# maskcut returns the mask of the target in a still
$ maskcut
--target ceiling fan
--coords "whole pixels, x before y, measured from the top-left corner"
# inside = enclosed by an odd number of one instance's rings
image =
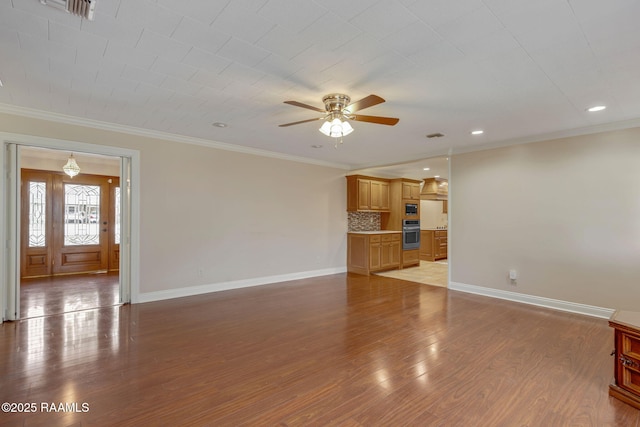
[[[344,94],[334,93],[323,96],[324,110],[313,106],[296,101],[283,101],[287,104],[304,108],[323,113],[325,114],[321,117],[278,125],[281,127],[285,127],[320,120],[325,120],[325,122],[319,130],[326,135],[335,138],[342,138],[350,133],[354,130],[349,123],[350,120],[381,124],[392,126],[398,123],[399,119],[395,118],[354,114],[356,112],[379,104],[385,102],[383,98],[372,94],[354,103],[350,103],[350,97]]]

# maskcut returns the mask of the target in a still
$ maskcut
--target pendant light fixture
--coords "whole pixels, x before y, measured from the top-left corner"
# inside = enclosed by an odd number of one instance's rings
[[[80,168],[77,163],[73,155],[73,153],[72,152],[66,164],[62,168],[65,173],[72,178],[80,173]]]

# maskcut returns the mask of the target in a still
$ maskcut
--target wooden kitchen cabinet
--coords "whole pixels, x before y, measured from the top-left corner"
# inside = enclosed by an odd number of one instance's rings
[[[347,212],[368,211],[388,212],[390,209],[390,200],[389,181],[382,179],[357,175],[347,176]]]
[[[370,180],[362,179],[357,179],[357,193],[355,194],[356,206],[357,206],[356,210],[369,210],[371,205],[371,184]]]
[[[368,268],[365,261],[364,266],[370,271],[380,270],[382,263],[382,247],[379,234],[374,236],[370,236],[369,241],[368,249],[369,253],[369,259]],[[365,248],[363,252],[366,252],[366,243]]]
[[[420,264],[419,249],[415,249],[411,250],[402,250],[402,268],[419,265]]]
[[[398,268],[400,265],[401,243],[401,234],[384,234],[380,236],[381,238],[381,258],[380,269]]]
[[[402,182],[402,199],[409,200],[415,200],[420,201],[420,182]]]
[[[448,254],[448,234],[447,230],[421,230],[421,239],[419,253],[420,260],[430,261],[434,261],[447,258]]]
[[[609,388],[609,394],[614,397],[639,409],[640,409],[640,312],[622,311],[616,311],[609,321],[609,325],[614,328],[615,359],[614,366],[614,378]]]
[[[399,268],[401,263],[401,232],[373,234],[374,233],[366,233],[348,232],[347,265],[348,272],[368,275],[372,272],[397,268]]]
[[[390,188],[390,211],[381,217],[381,225],[382,229],[387,230],[402,231],[403,220],[408,219],[420,219],[420,181],[403,178],[389,180]],[[406,204],[415,204],[417,207],[417,213],[414,215],[406,215]]]
[[[370,181],[370,210],[389,211],[390,209],[390,201],[389,182],[373,180]]]

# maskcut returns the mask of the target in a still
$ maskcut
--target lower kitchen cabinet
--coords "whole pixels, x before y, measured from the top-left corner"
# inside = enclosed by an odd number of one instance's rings
[[[419,259],[427,261],[435,261],[439,259],[446,259],[448,255],[448,234],[447,230],[421,230],[421,235]]]
[[[614,378],[609,388],[609,394],[614,397],[639,409],[640,409],[640,312],[620,311],[616,311],[609,321],[609,325],[614,328],[615,357],[614,368]]]
[[[348,232],[347,265],[348,272],[368,275],[372,272],[390,269],[399,268],[401,264],[401,232],[385,233],[376,234],[370,233]]]
[[[420,264],[419,249],[415,249],[411,250],[402,250],[402,268],[419,265]]]

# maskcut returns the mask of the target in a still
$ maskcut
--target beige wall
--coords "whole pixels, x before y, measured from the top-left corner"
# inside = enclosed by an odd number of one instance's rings
[[[454,156],[452,162],[450,212],[451,282],[509,291],[613,309],[638,309],[640,295],[640,128],[514,146]],[[517,269],[519,277],[515,286],[508,280],[508,269]]]
[[[147,293],[288,274],[345,268],[347,227],[345,171],[340,169],[221,150],[197,145],[172,142],[151,138],[0,114],[0,131],[140,150],[141,223],[140,228],[140,293]]]
[[[443,201],[437,200],[420,200],[420,227],[423,229],[428,229],[447,226],[448,222],[447,214],[443,212]]]
[[[62,172],[62,168],[68,160],[70,153],[69,151],[46,150],[38,149],[23,148],[21,151],[20,164],[23,169],[33,169],[55,171]],[[98,175],[117,176],[120,174],[120,160],[118,157],[94,156],[89,156],[83,153],[73,153],[82,173]]]

